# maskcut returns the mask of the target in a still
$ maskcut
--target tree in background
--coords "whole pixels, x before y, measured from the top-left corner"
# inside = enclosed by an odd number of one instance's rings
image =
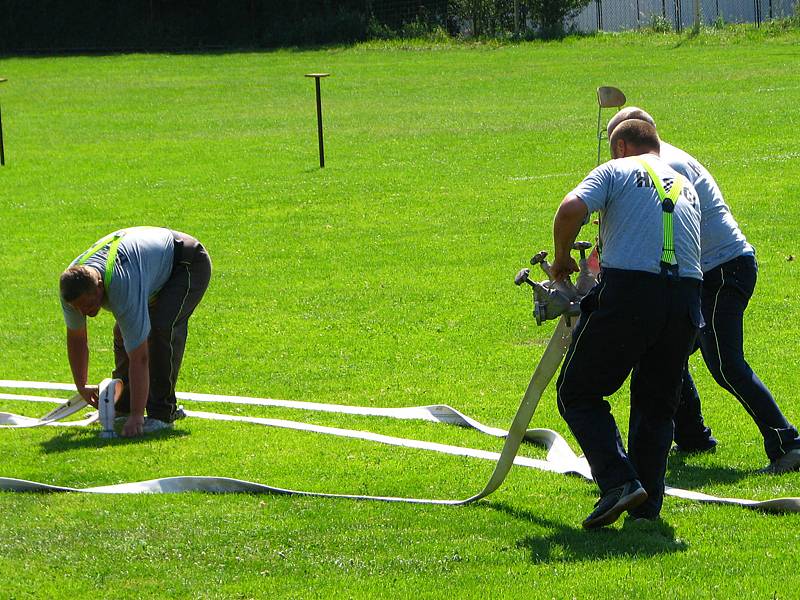
[[[549,38],[563,36],[568,23],[587,6],[590,0],[450,0],[448,8],[449,21],[456,26],[450,29],[459,29],[476,37],[487,36],[495,37],[514,34],[529,36],[539,36]]]
[[[473,37],[490,36],[497,36],[513,31],[514,0],[451,0],[448,7],[450,20],[455,23],[458,28],[467,30]]]
[[[538,34],[544,38],[560,37],[564,35],[566,23],[573,19],[589,4],[590,0],[526,0],[526,6],[529,18],[534,24],[538,25]]]

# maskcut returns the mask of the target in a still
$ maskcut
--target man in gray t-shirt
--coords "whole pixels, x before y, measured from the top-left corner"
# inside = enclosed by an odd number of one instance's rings
[[[701,211],[701,263],[703,274],[702,306],[705,325],[700,331],[698,342],[705,362],[716,382],[730,393],[742,404],[759,429],[770,464],[762,472],[781,473],[800,469],[800,434],[782,413],[771,393],[754,372],[745,359],[743,349],[743,316],[756,284],[758,267],[753,247],[746,240],[723,197],[718,185],[707,169],[688,153],[661,141],[661,156],[673,168],[691,181],[699,196]],[[700,399],[687,365],[684,372],[681,402],[675,417],[675,441],[679,450],[693,452],[713,449],[717,443],[703,419]],[[629,119],[642,119],[655,127],[652,117],[640,108],[627,107],[616,114],[608,123],[609,135],[620,124]]]
[[[77,390],[88,403],[97,405],[97,387],[88,385],[88,362],[89,356],[86,316],[95,317],[101,308],[112,312],[116,321],[114,329],[115,369],[113,375],[124,382],[123,394],[118,403],[118,411],[131,413],[121,431],[126,436],[135,436],[147,431],[168,427],[180,415],[176,406],[175,385],[182,360],[188,328],[188,319],[202,298],[210,280],[211,262],[203,246],[192,236],[158,227],[134,227],[112,233],[98,241],[71,263],[60,277],[60,296],[67,333],[68,358]],[[145,408],[149,417],[145,421]]]
[[[556,281],[579,269],[569,253],[580,229],[593,211],[601,212],[601,272],[599,282],[581,301],[581,312],[557,382],[558,409],[583,450],[601,492],[600,501],[583,523],[584,528],[601,527],[612,523],[626,510],[635,518],[657,519],[662,507],[667,456],[672,442],[672,420],[678,404],[682,370],[702,319],[700,315],[700,210],[696,193],[689,182],[660,159],[656,129],[643,121],[630,120],[616,129],[610,141],[615,159],[595,169],[573,190],[565,196],[554,218],[555,257],[550,271]],[[605,397],[614,394],[631,373],[631,416],[627,453]]]

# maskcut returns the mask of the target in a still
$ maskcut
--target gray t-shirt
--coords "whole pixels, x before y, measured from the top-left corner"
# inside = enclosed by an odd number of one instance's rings
[[[663,213],[659,196],[647,171],[633,156],[609,161],[593,170],[572,192],[586,204],[590,214],[598,210],[601,214],[600,237],[602,243],[601,266],[610,268],[660,273],[663,244]],[[700,264],[700,213],[699,200],[690,182],[684,180],[684,186],[673,213],[674,246],[680,277],[703,279]],[[662,181],[665,189],[669,191],[677,173],[656,155],[648,154],[643,156]]]
[[[747,241],[730,211],[714,178],[696,159],[682,150],[662,141],[660,155],[671,167],[686,177],[694,186],[700,200],[701,216],[701,265],[704,272],[742,255],[754,255],[754,249]]]
[[[151,329],[148,305],[168,279],[173,269],[174,239],[170,229],[151,227],[134,227],[126,229],[119,245],[110,285],[106,284],[102,307],[112,312],[121,330],[126,351],[130,352],[147,340]],[[83,329],[86,325],[86,317],[62,300],[62,306],[66,326],[70,329]],[[107,245],[86,260],[84,264],[97,270],[104,279],[109,246]],[[77,263],[77,257],[70,266]]]

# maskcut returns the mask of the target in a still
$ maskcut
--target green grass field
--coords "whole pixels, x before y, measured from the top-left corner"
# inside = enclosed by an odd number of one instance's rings
[[[562,197],[595,165],[596,86],[615,85],[656,117],[663,138],[693,153],[713,171],[748,239],[757,247],[761,278],[746,320],[746,352],[792,421],[800,422],[796,347],[800,332],[797,293],[800,199],[800,33],[745,30],[718,36],[618,35],[517,45],[392,43],[302,51],[251,53],[0,59],[0,91],[7,162],[0,175],[0,378],[70,382],[56,278],[74,256],[114,228],[147,223],[191,232],[205,243],[216,266],[212,285],[194,317],[179,390],[385,407],[446,403],[492,426],[507,427],[554,325],[535,326],[528,292],[513,286],[513,276],[537,250],[551,248],[551,218]],[[516,467],[498,493],[472,507],[454,508],[251,495],[87,496],[0,493],[0,598],[294,597],[547,598],[798,598],[798,515],[777,516],[666,499],[662,524],[583,533],[579,525],[596,499],[596,487],[576,479]],[[0,430],[0,475],[80,487],[184,474],[236,477],[294,489],[344,493],[459,498],[480,490],[491,472],[492,463],[291,431],[187,419],[170,432],[135,441],[99,440],[95,430]],[[698,355],[691,362],[710,426],[721,441],[716,454],[672,461],[668,483],[720,495],[759,499],[800,495],[800,473],[771,478],[753,473],[766,463],[759,433],[739,404],[714,384]],[[294,410],[219,406],[217,410],[299,420],[499,451],[502,443],[459,428],[354,416],[308,415]],[[92,379],[106,378],[112,369],[111,318],[103,313],[90,324]],[[313,85],[304,72],[331,71],[323,82],[327,167],[318,170]],[[577,448],[556,410],[552,388],[540,404],[532,426],[556,428]],[[45,406],[0,400],[0,410],[37,416]],[[626,387],[612,401],[623,433],[627,422]]]

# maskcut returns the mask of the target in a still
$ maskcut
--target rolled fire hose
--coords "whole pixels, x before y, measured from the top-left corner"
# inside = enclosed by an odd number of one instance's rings
[[[285,489],[233,478],[185,476],[86,488],[57,486],[0,476],[0,491],[76,492],[126,494],[143,493],[177,493],[186,491],[264,493],[445,505],[461,505],[474,502],[489,495],[499,487],[514,464],[557,473],[579,475],[591,482],[591,473],[586,459],[577,456],[557,432],[546,429],[527,429],[542,393],[556,372],[570,340],[571,328],[562,317],[529,384],[509,431],[486,426],[446,405],[400,408],[377,408],[190,393],[178,393],[178,399],[189,401],[274,406],[328,412],[441,422],[472,428],[494,437],[506,437],[501,453],[382,435],[369,432],[314,425],[292,421],[194,411],[186,411],[187,416],[214,420],[235,421],[320,433],[495,461],[497,465],[485,487],[477,494],[461,500],[433,499],[321,493]],[[87,406],[81,397],[77,395],[39,419],[0,412],[0,427],[84,426],[100,420],[97,412],[80,421],[60,421]],[[781,498],[762,501],[720,497],[667,486],[666,495],[707,503],[732,504],[771,513],[800,512],[800,498]],[[1,388],[75,390],[72,385],[0,380]],[[522,441],[543,445],[547,451],[547,459],[543,460],[516,456]],[[100,399],[116,397],[113,380],[106,380],[101,384]],[[0,394],[0,399],[39,401],[58,401],[37,396]]]

